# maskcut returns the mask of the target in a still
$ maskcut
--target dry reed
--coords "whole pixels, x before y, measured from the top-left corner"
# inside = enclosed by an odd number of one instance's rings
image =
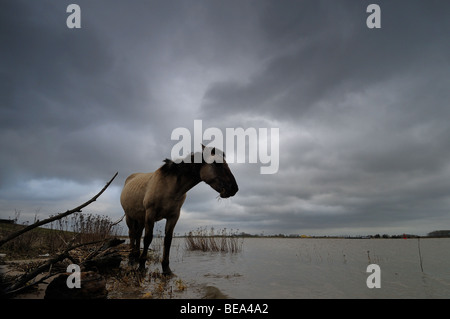
[[[11,257],[20,255],[23,256],[35,256],[39,254],[53,254],[65,248],[70,240],[74,244],[78,244],[98,241],[117,236],[122,231],[119,227],[113,223],[109,217],[95,214],[76,213],[53,222],[44,227],[37,228],[25,233],[2,246],[1,251],[8,253]],[[7,232],[13,232],[26,226],[27,224],[22,225],[18,223],[20,212],[16,211],[14,220],[14,224],[10,225]],[[35,215],[35,221],[39,218]]]
[[[234,233],[232,229],[229,233],[226,228],[223,229],[216,232],[213,227],[209,230],[205,227],[201,227],[196,230],[188,233],[185,238],[186,249],[191,251],[196,250],[218,252],[225,252],[236,253],[242,251],[243,242],[242,238],[237,237],[237,231]]]

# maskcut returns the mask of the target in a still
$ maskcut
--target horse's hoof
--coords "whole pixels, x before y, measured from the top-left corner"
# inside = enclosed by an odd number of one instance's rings
[[[129,266],[134,266],[139,262],[135,259],[129,258],[128,263]]]
[[[137,270],[142,273],[144,273],[148,270],[144,267],[146,266],[139,266]]]
[[[162,275],[166,277],[170,277],[174,276],[174,274],[171,270],[170,268],[165,268],[167,269],[163,269]]]
[[[138,269],[142,271],[146,269],[145,266],[146,260],[139,260],[139,265]]]

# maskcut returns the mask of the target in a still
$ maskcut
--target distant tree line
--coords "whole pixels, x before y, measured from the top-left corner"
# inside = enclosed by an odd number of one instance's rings
[[[450,237],[450,230],[438,230],[428,233],[428,237],[437,237],[441,238],[448,237],[446,238]]]
[[[422,236],[412,234],[405,234],[391,235],[385,234],[381,235],[381,234],[370,235],[340,236],[309,236],[297,234],[290,234],[288,235],[280,233],[280,234],[267,235],[261,234],[252,234],[242,232],[234,235],[234,236],[243,237],[259,237],[292,238],[349,238],[362,239],[377,238],[375,239],[382,238],[386,238],[384,239],[391,238],[395,239],[398,238],[417,238]],[[426,237],[443,238],[450,238],[450,230],[438,230],[428,233]]]

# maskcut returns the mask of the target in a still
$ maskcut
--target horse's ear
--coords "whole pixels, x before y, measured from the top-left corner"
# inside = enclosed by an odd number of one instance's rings
[[[214,156],[216,151],[216,149],[217,148],[213,147],[210,154]],[[201,144],[202,146],[202,151],[205,151],[203,150],[207,147],[203,144]]]
[[[166,158],[166,159],[162,161],[166,164],[164,166],[169,169],[171,169],[173,166],[174,162],[171,160]]]
[[[173,173],[177,168],[176,163],[169,159],[166,159],[162,161],[165,163],[161,168],[162,172],[167,174],[172,172]]]

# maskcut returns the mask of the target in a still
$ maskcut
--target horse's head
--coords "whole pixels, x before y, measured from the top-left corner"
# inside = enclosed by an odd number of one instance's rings
[[[238,190],[238,185],[225,160],[225,154],[221,151],[215,148],[206,147],[202,145],[203,149],[203,163],[200,172],[200,179],[206,183],[219,193],[221,198],[227,198],[235,195]]]

